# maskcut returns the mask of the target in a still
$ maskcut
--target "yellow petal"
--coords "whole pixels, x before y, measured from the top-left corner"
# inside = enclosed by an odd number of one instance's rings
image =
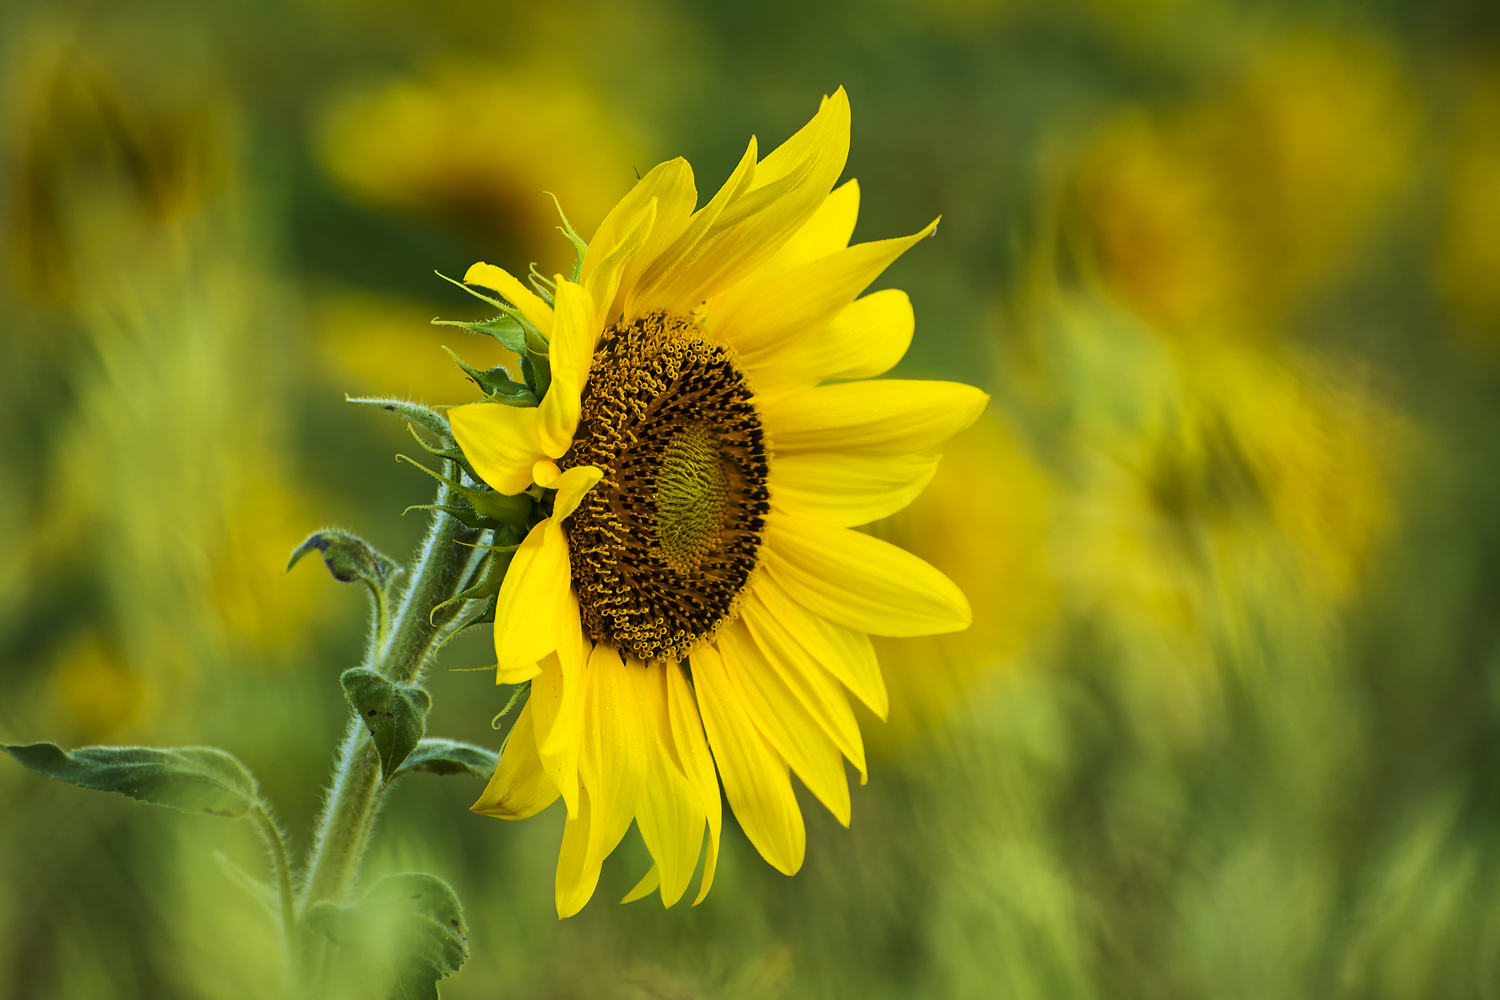
[[[851,179],[831,192],[809,219],[782,247],[763,269],[774,274],[825,256],[847,247],[856,224],[860,198],[860,189],[856,180]]]
[[[567,621],[570,575],[566,538],[562,532],[547,532],[550,519],[535,525],[516,551],[498,594],[494,632],[497,660],[501,671],[515,670],[535,664],[558,647]]]
[[[754,189],[767,186],[797,172],[810,162],[821,163],[825,158],[833,168],[832,177],[834,181],[841,174],[847,158],[850,126],[850,108],[845,90],[841,86],[832,96],[822,98],[818,112],[810,122],[762,160],[757,167]],[[832,187],[831,179],[821,193],[825,196]]]
[[[492,403],[477,403],[452,408],[446,412],[454,438],[481,479],[502,494],[514,495],[522,492],[532,484],[534,465],[544,457],[538,431],[538,408],[516,407]]]
[[[578,598],[570,590],[564,600],[558,648],[556,654],[561,673],[561,690],[557,710],[557,724],[550,728],[538,726],[539,751],[545,756],[563,753],[566,747],[571,746],[576,757],[581,716],[583,673],[592,650],[592,644],[582,630]]]
[[[507,300],[545,337],[550,339],[553,326],[553,312],[546,302],[512,275],[497,266],[481,262],[470,267],[464,276],[464,283],[480,285],[498,292]]]
[[[755,176],[757,144],[753,135],[740,161],[725,183],[706,205],[692,214],[682,232],[647,266],[634,286],[626,288],[625,319],[631,319],[650,309],[663,308],[666,295],[663,289],[677,280],[678,273],[690,264],[705,235],[716,222],[727,206],[748,190]]]
[[[843,754],[862,774],[862,783],[867,772],[863,744],[857,721],[839,682],[768,609],[759,595],[761,590],[773,585],[758,578],[743,602],[740,619],[756,647],[777,673],[781,682]]]
[[[646,267],[681,235],[696,205],[697,197],[691,166],[681,157],[655,166],[612,210],[591,239],[580,273],[580,282],[594,292],[596,267],[628,239],[633,221],[651,200],[657,201],[654,220],[643,246],[625,261],[618,277],[617,290],[608,301],[601,301],[602,295],[593,295],[601,325],[608,325],[619,315],[623,302]]]
[[[740,702],[748,711],[757,729],[815,795],[843,825],[847,826],[850,818],[850,803],[847,781],[839,751],[821,725],[799,700],[747,630],[743,620],[738,620],[721,631],[718,644],[728,675]]]
[[[534,717],[535,743],[542,766],[552,783],[561,793],[570,816],[576,816],[578,805],[578,781],[577,770],[580,712],[578,688],[579,680],[576,669],[571,673],[564,669],[561,657],[555,653],[547,656],[539,664],[540,672],[532,681],[527,707]]]
[[[940,455],[875,456],[858,454],[812,452],[775,457],[770,464],[770,486],[773,505],[787,513],[819,520],[834,526],[854,527],[880,520],[907,506],[922,492],[935,473]]]
[[[622,904],[636,901],[657,890],[661,883],[657,866],[653,864],[646,874],[634,888],[621,899]]]
[[[711,300],[707,312],[709,316],[733,314],[746,298],[770,278],[796,266],[835,252],[847,246],[856,222],[859,202],[859,188],[856,180],[850,180],[829,194],[812,216],[771,259],[731,287],[718,294]]]
[[[647,755],[645,789],[636,812],[636,821],[644,842],[656,863],[664,906],[670,907],[682,897],[693,875],[702,846],[705,815],[697,793],[680,769],[673,752],[673,738],[668,708],[667,670],[679,670],[675,665],[668,667],[658,661],[648,665],[631,664],[629,672],[636,682],[636,695],[646,735]]]
[[[553,513],[549,520],[553,527],[549,527],[549,531],[558,526],[575,511],[585,495],[594,488],[602,478],[603,472],[597,467],[589,465],[575,467],[563,473],[553,480],[550,487],[557,491],[554,501]]]
[[[482,795],[470,808],[473,812],[502,819],[517,820],[536,815],[558,798],[560,792],[548,777],[537,754],[533,731],[533,713],[529,702],[522,709],[508,738],[498,766]]]
[[[889,705],[888,695],[873,647],[868,635],[828,621],[813,614],[792,599],[769,572],[759,575],[754,585],[756,594],[767,609],[808,652],[816,662],[821,664],[882,719],[887,718]]]
[[[887,372],[905,355],[914,333],[914,313],[907,294],[899,289],[883,289],[845,305],[821,331],[788,339],[778,351],[768,352],[753,363],[742,363],[760,393],[815,385],[826,380],[870,378]]]
[[[747,369],[759,368],[799,338],[814,338],[902,253],[935,230],[935,222],[910,237],[857,244],[794,268],[765,282],[732,314],[708,319],[709,333],[735,346]]]
[[[615,303],[626,269],[643,249],[655,225],[658,208],[657,200],[653,197],[642,208],[631,222],[629,230],[611,252],[601,258],[587,285],[596,314],[607,319],[610,313],[606,312]]]
[[[808,220],[827,197],[844,166],[848,152],[849,106],[842,87],[820,110],[811,122],[754,168],[752,183],[724,207],[698,240],[687,246],[676,245],[647,271],[646,279],[653,285],[647,296],[650,306],[687,313],[699,303],[736,283],[772,257]]]
[[[586,865],[597,866],[617,846],[632,822],[645,785],[646,751],[640,708],[637,702],[634,681],[616,649],[601,642],[593,647],[584,675],[583,721],[579,773],[593,806],[594,819],[589,836]]]
[[[692,652],[690,659],[703,725],[731,806],[745,833],[766,861],[789,876],[800,869],[805,853],[805,827],[790,782],[787,764],[758,731],[735,691],[718,650],[708,644]]]
[[[578,815],[566,819],[555,879],[555,901],[559,918],[566,918],[577,913],[590,899],[597,885],[603,860],[590,861],[589,846],[593,829],[591,805],[586,787],[580,789]]]
[[[718,855],[722,823],[722,804],[713,759],[707,743],[693,693],[680,666],[674,663],[667,665],[666,673],[669,717],[676,758],[695,793],[707,818],[709,833],[709,850],[705,863],[701,886],[694,905],[703,901],[712,885]]]
[[[856,451],[879,455],[932,452],[941,441],[975,422],[989,397],[975,387],[953,382],[891,379],[843,383],[802,390],[763,402],[763,415],[778,455],[809,452]]]
[[[957,631],[968,627],[973,617],[967,600],[953,582],[925,561],[893,545],[851,529],[833,527],[808,519],[774,512],[768,516],[762,555],[766,569],[792,598],[813,613],[834,622],[875,635],[914,636]]]
[[[571,445],[578,420],[581,390],[591,364],[597,332],[592,302],[587,291],[581,286],[559,278],[556,293],[556,321],[550,349],[551,382],[538,408],[537,429],[542,451],[550,458],[560,458]]]

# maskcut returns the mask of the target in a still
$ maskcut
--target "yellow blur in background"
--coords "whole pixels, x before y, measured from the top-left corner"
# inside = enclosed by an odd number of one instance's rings
[[[561,11],[462,2],[299,0],[278,6],[15,1],[0,17],[0,741],[223,745],[255,771],[302,851],[346,710],[336,676],[359,659],[365,616],[358,594],[286,556],[307,533],[333,523],[401,558],[416,542],[430,483],[393,457],[420,451],[397,420],[344,402],[346,393],[462,403],[477,393],[443,348],[481,369],[515,362],[496,342],[431,320],[482,317],[448,281],[479,259],[549,275],[571,264],[557,205],[583,234],[654,163],[683,154],[707,191],[727,175],[752,132],[770,149],[840,84],[855,109],[849,169],[865,196],[857,240],[887,238],[941,212],[943,228],[881,279],[913,297],[917,338],[896,376],[966,380],[993,394],[985,419],[951,442],[926,493],[872,531],[925,557],[964,587],[976,614],[967,633],[877,643],[891,697],[889,719],[861,718],[872,766],[846,831],[809,802],[808,864],[793,880],[772,872],[728,821],[716,892],[699,908],[618,907],[645,855],[633,834],[580,917],[556,922],[551,887],[559,814],[512,826],[470,815],[467,778],[415,776],[393,791],[370,855],[370,876],[421,867],[449,880],[465,904],[472,958],[441,990],[446,997],[1486,997],[1500,986],[1500,815],[1494,804],[1500,699],[1500,22],[1484,3],[1001,2],[712,4],[675,0],[589,2]],[[29,997],[265,997],[275,930],[230,873],[263,864],[247,832],[211,819],[171,815],[0,768],[0,996]],[[446,648],[433,676],[430,731],[499,748],[487,634]]]

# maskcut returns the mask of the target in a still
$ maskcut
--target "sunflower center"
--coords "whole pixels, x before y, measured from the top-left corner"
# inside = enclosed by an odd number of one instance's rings
[[[563,466],[596,465],[604,477],[564,524],[584,628],[595,641],[609,642],[643,660],[680,658],[735,615],[739,597],[756,565],[768,505],[767,444],[751,391],[729,348],[705,341],[692,319],[655,312],[630,323],[617,324],[603,332],[582,394],[578,433]]]
[[[728,482],[716,438],[706,424],[695,422],[678,429],[663,452],[657,478],[657,539],[667,563],[689,570],[698,564],[716,540],[728,499]]]

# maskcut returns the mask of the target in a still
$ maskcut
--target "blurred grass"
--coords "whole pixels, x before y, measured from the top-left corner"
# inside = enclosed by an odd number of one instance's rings
[[[995,394],[987,420],[955,441],[927,495],[875,531],[923,554],[966,587],[978,616],[968,634],[880,644],[893,698],[890,722],[864,719],[873,767],[846,832],[810,802],[807,868],[789,881],[761,863],[731,822],[715,891],[698,909],[615,906],[646,862],[634,837],[606,867],[598,897],[577,919],[556,922],[550,894],[560,816],[503,825],[465,811],[477,790],[450,777],[396,787],[370,860],[373,873],[422,867],[451,880],[466,904],[473,958],[443,989],[451,997],[1491,997],[1500,986],[1497,898],[1500,543],[1500,17],[1479,1],[1286,4],[1210,0],[1012,0],[736,5],[647,0],[552,9],[466,2],[11,3],[0,9],[0,573],[0,739],[223,744],[253,767],[302,847],[344,710],[334,677],[359,656],[360,601],[307,567],[283,576],[285,554],[308,530],[338,522],[398,555],[414,544],[428,483],[391,457],[413,447],[401,426],[343,403],[341,393],[387,392],[450,403],[468,392],[440,345],[493,365],[497,348],[427,319],[473,312],[446,282],[476,260],[561,266],[569,250],[552,228],[551,189],[583,232],[654,162],[686,154],[706,191],[728,172],[750,132],[774,145],[839,83],[855,105],[850,169],[866,193],[857,238],[886,238],[943,213],[943,228],[880,281],[911,292],[920,328],[900,375],[971,380]],[[253,872],[262,860],[246,832],[42,782],[0,767],[0,995],[20,997],[262,997],[272,929],[212,859],[217,849]],[[454,642],[433,677],[433,731],[498,746],[489,718],[505,703],[486,675],[488,636]]]

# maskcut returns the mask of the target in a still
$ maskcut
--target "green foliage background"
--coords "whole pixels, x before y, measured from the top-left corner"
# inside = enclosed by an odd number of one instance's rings
[[[440,344],[492,365],[492,348],[426,319],[476,315],[442,280],[477,260],[558,270],[571,258],[542,190],[553,189],[584,234],[645,168],[681,153],[711,192],[756,133],[767,150],[844,84],[855,108],[849,171],[864,192],[858,240],[913,232],[940,213],[944,224],[881,279],[912,294],[918,338],[896,374],[972,381],[995,395],[987,421],[955,443],[930,496],[876,531],[909,545],[965,585],[977,611],[969,636],[884,644],[893,717],[864,720],[873,766],[846,832],[807,798],[808,863],[792,880],[764,865],[731,822],[714,891],[700,908],[615,904],[647,866],[631,834],[582,915],[559,923],[551,902],[560,813],[512,825],[469,814],[473,779],[416,775],[395,788],[370,857],[370,877],[419,867],[448,879],[464,902],[472,957],[442,988],[446,997],[1493,997],[1500,984],[1500,17],[1481,0],[1289,3],[1218,0],[830,0],[752,4],[587,0],[563,7],[448,1],[7,2],[0,24],[0,743],[222,745],[250,766],[302,849],[346,709],[336,678],[359,659],[362,599],[308,565],[282,576],[287,554],[310,530],[336,522],[401,555],[415,544],[429,483],[391,456],[414,448],[399,422],[343,403],[342,392],[409,393],[436,404],[473,398]],[[259,997],[269,993],[276,932],[213,856],[257,870],[251,831],[50,783],[0,761],[0,995],[12,997]],[[430,732],[499,748],[487,634],[452,644],[431,680]]]

